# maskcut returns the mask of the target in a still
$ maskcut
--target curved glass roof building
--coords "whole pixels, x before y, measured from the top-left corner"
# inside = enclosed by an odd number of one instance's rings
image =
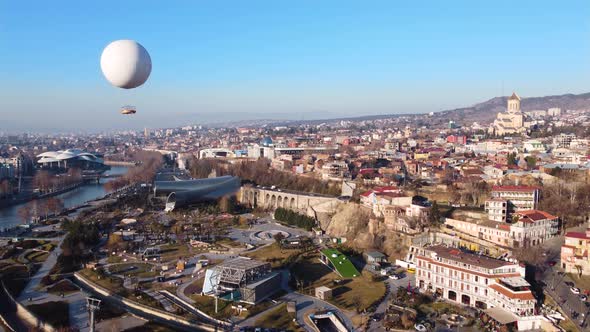
[[[233,194],[239,190],[241,183],[240,178],[233,176],[220,176],[222,177],[186,180],[166,181],[154,181],[154,194],[157,196],[167,195],[166,206],[165,211],[171,211],[175,208],[188,205],[199,202],[218,199],[226,195]]]

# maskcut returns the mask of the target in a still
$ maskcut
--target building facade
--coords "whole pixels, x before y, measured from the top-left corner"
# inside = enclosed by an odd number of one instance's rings
[[[590,227],[584,232],[569,232],[565,234],[565,242],[561,249],[561,266],[567,273],[571,273],[585,275],[590,275],[590,261],[589,257],[590,247]]]
[[[519,329],[539,328],[542,318],[535,315],[536,300],[530,289],[530,284],[524,279],[525,267],[516,262],[510,262],[465,252],[458,249],[439,245],[419,249],[416,255],[416,284],[421,290],[432,292],[449,301],[483,309],[496,308],[503,311],[516,322]]]
[[[543,243],[547,240],[557,235],[559,231],[559,218],[543,211],[535,210],[528,210],[515,213],[515,217],[513,223],[502,222],[490,220],[462,220],[446,218],[445,225],[451,228],[461,236],[461,233],[487,241],[494,244],[510,248],[515,248],[535,246]]]
[[[540,194],[540,190],[538,187],[528,186],[493,186],[491,194],[492,198],[506,200],[508,203],[508,214],[515,211],[528,210],[533,210],[538,208]]]

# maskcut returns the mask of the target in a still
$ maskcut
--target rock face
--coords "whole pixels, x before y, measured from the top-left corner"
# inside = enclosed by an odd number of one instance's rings
[[[347,203],[341,205],[337,212],[330,220],[320,221],[321,228],[329,235],[335,237],[344,237],[348,240],[347,244],[359,250],[375,249],[381,251],[390,256],[397,258],[403,257],[407,248],[407,238],[404,236],[387,229],[381,219],[373,218],[370,210],[356,203]]]

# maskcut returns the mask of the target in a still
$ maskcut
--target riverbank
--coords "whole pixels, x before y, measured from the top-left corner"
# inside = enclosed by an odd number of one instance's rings
[[[105,165],[112,166],[119,166],[130,167],[134,167],[138,164],[135,162],[116,161],[105,160],[104,163]]]
[[[91,201],[102,198],[110,192],[105,189],[104,184],[115,179],[113,178],[101,178],[99,183],[83,183],[77,187],[66,192],[54,193],[54,196],[60,199],[64,204],[64,210],[70,209],[73,207],[80,207]],[[11,204],[0,208],[0,229],[7,228],[11,228],[17,226],[22,225],[22,218],[19,216],[18,211],[21,207],[26,206],[26,202],[20,201],[19,203]],[[105,174],[110,175],[114,175],[125,174],[128,169],[127,167],[115,166]]]

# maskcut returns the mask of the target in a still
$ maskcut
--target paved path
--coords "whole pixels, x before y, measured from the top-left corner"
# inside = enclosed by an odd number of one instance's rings
[[[76,327],[81,331],[87,331],[88,315],[86,308],[86,300],[87,294],[81,291],[70,294],[63,297],[53,294],[47,293],[45,289],[41,289],[40,281],[47,276],[56,263],[58,256],[62,253],[61,245],[66,236],[57,239],[58,243],[55,249],[53,250],[37,272],[31,279],[17,300],[26,305],[57,301],[65,301],[69,303],[69,307],[70,325]],[[29,297],[32,301],[28,301]]]
[[[127,330],[136,327],[142,326],[148,322],[148,321],[142,318],[138,317],[134,315],[125,315],[120,317],[104,320],[96,324],[96,330],[99,332],[117,332]]]
[[[58,256],[62,253],[61,245],[66,236],[64,236],[58,239],[58,243],[56,247],[53,251],[43,263],[41,267],[37,272],[31,279],[22,292],[18,299],[20,301],[30,298],[35,298],[46,294],[37,290],[39,287],[41,280],[49,273],[56,263]]]

